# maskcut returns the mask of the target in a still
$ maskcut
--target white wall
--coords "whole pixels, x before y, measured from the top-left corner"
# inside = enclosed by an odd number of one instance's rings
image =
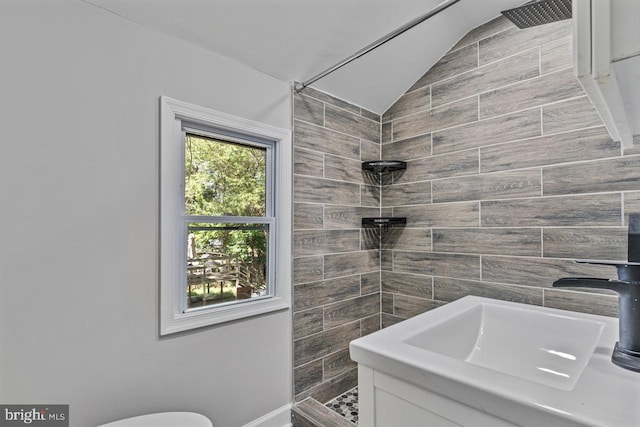
[[[283,312],[160,339],[158,332],[158,289],[159,95],[163,95],[281,127],[290,128],[289,85],[227,59],[150,30],[78,0],[2,0],[0,7],[0,403],[70,403],[72,426],[85,427],[143,413],[170,410],[191,410],[203,413],[221,427],[239,426],[291,402],[291,347],[290,312]]]

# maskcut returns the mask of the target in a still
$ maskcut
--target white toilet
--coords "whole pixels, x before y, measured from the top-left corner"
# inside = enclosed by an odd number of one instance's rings
[[[211,421],[203,415],[191,412],[167,412],[165,413],[157,413],[133,417],[101,425],[96,427],[213,427]]]

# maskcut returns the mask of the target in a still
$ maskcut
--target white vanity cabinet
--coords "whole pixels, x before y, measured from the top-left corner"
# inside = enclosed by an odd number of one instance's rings
[[[636,427],[640,426],[640,373],[620,368],[611,362],[612,351],[618,338],[618,321],[613,318],[468,296],[353,341],[350,345],[351,358],[358,363],[359,427],[368,427]]]
[[[462,426],[485,427],[515,427],[516,425],[470,407],[456,401],[399,380],[391,376],[362,365],[358,367],[359,390],[359,426],[392,427],[457,427]]]

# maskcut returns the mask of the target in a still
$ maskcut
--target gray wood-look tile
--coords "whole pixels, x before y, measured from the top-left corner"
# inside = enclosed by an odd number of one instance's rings
[[[391,250],[386,250],[382,249],[384,250],[380,250],[380,270],[385,271],[392,271],[393,269],[393,251]]]
[[[392,294],[383,292],[381,295],[381,299],[382,303],[381,308],[381,314],[383,318],[386,314],[390,315],[394,315],[394,303],[393,305],[394,295]]]
[[[492,228],[490,229],[433,229],[432,234],[434,251],[439,252],[512,255],[531,256],[541,256],[542,244],[540,229],[536,228]]]
[[[294,118],[315,124],[320,126],[324,126],[324,103],[315,99],[297,93],[294,97]]]
[[[361,251],[378,251],[380,248],[380,242],[382,230],[377,227],[366,227],[360,230],[361,236]],[[364,274],[364,271],[360,272]],[[373,270],[368,270],[369,272]]]
[[[396,178],[394,183],[404,183],[429,180],[438,178],[476,174],[479,172],[479,154],[477,149],[473,149],[448,154],[422,158],[407,161],[407,168],[404,173]]]
[[[361,237],[361,216],[379,216],[380,206],[379,182],[365,179],[361,169],[361,158],[380,159],[380,116],[318,91],[308,90],[302,95],[296,95],[294,135],[295,154],[294,171],[294,284],[294,363],[297,368],[294,374],[296,399],[312,396],[332,398],[357,380],[355,365],[343,356],[348,355],[348,342],[361,335],[361,325],[365,325],[369,332],[380,328],[379,236],[369,252],[360,250],[367,247],[366,239]],[[363,291],[371,301],[377,301],[377,305],[355,320],[340,311],[341,301],[346,298],[359,302]],[[323,330],[323,325],[330,330],[340,331],[344,324],[353,324],[351,336]],[[325,109],[329,109],[329,120],[326,124],[335,130],[323,126]],[[340,256],[326,255],[336,251],[350,251]],[[325,325],[325,307],[331,307],[327,313],[328,321]],[[306,254],[318,254],[318,256],[302,256]],[[318,378],[317,372],[326,374]]]
[[[436,82],[446,79],[478,67],[477,51],[477,44],[474,43],[463,48],[456,50],[445,55],[410,88],[407,92],[408,93],[424,87]]]
[[[366,251],[353,252],[338,254],[325,255],[324,266],[324,273],[326,278],[337,277],[354,274],[361,274],[379,270],[380,266],[380,256],[378,250],[364,250]]]
[[[407,223],[412,227],[478,227],[480,222],[479,202],[475,201],[471,202],[445,203],[439,203],[431,205],[412,206],[394,207],[394,216],[407,217]]]
[[[324,265],[322,256],[300,257],[296,256],[293,260],[293,272],[294,284],[304,283],[321,280],[323,279],[323,273]]]
[[[372,142],[365,140],[361,140],[361,153],[362,161],[377,160],[381,158],[381,147],[380,143],[376,142]]]
[[[593,106],[588,97],[585,96],[553,104],[547,105],[543,107],[543,128],[545,134],[549,134],[603,125],[600,117]]]
[[[323,228],[323,205],[317,204],[295,203],[294,206],[294,229],[319,229]]]
[[[491,36],[497,33],[513,27],[515,28],[514,24],[502,15],[500,15],[494,19],[471,30],[453,46],[451,50],[456,50],[464,46],[474,43]]]
[[[407,115],[426,110],[430,108],[430,87],[428,86],[409,92],[403,95],[383,114],[382,119],[383,122],[387,122]]]
[[[296,254],[300,256],[353,251],[360,249],[360,235],[358,230],[295,230],[293,238],[293,248]]]
[[[629,214],[633,213],[636,214],[640,214],[640,191],[636,192],[624,192],[624,205],[625,221],[625,225],[628,225],[629,219]]]
[[[339,302],[324,307],[324,329],[336,327],[345,323],[368,317],[380,312],[380,295],[377,293],[367,295]]]
[[[383,206],[394,206],[426,204],[431,203],[431,183],[428,181],[382,186],[382,202]]]
[[[355,205],[360,204],[360,199],[361,185],[354,183],[342,182],[326,179],[301,176],[294,176],[294,188],[295,186],[294,198],[294,202],[324,203],[334,204]]]
[[[357,369],[353,369],[344,374],[335,377],[296,396],[296,399],[306,398],[310,396],[319,401],[325,403],[331,400],[337,396],[357,386]],[[353,424],[345,418],[328,408],[324,408],[329,412],[333,412],[338,418],[327,417],[323,419],[324,424],[320,424],[324,427],[353,427]],[[347,424],[342,424],[346,421]]]
[[[573,66],[573,35],[568,35],[541,45],[540,47],[541,55],[541,73],[544,74]]]
[[[324,157],[323,153],[315,151],[298,148],[294,148],[294,173],[298,175],[305,175],[310,176],[323,177],[324,171]]]
[[[383,313],[393,314],[393,308],[394,310],[393,302],[393,298],[394,298],[393,294],[383,292],[381,296],[381,309]]]
[[[361,336],[365,336],[380,330],[381,326],[381,312],[374,315],[360,320],[361,326]]]
[[[381,202],[381,192],[379,186],[369,185],[360,185],[360,203],[362,206],[373,207],[379,207]],[[351,204],[349,203],[343,203],[346,204]]]
[[[480,256],[476,255],[467,255],[440,253],[421,252],[412,252],[393,250],[393,271],[426,275],[434,275],[467,279],[480,279]]]
[[[382,123],[381,139],[381,143],[387,143],[392,141],[392,122]]]
[[[541,45],[560,38],[565,37],[571,34],[571,21],[560,21],[542,26],[538,26],[521,29],[514,27],[505,31],[498,33],[479,41],[479,64],[481,65],[489,63]]]
[[[521,82],[486,93],[480,94],[480,103],[479,110],[480,118],[486,118],[526,109],[583,95],[584,93],[571,68],[559,71]]]
[[[622,216],[621,207],[622,203],[620,194],[600,194],[596,195],[557,197],[550,197],[481,202],[482,227],[519,227],[542,226],[615,226],[620,225]]]
[[[323,364],[321,359],[320,359],[298,367],[294,369],[293,376],[294,374],[294,392],[298,394],[312,387],[321,383],[323,379]]]
[[[423,157],[427,157],[431,155],[431,134],[428,134],[393,142],[394,143],[383,144],[382,149],[382,158],[386,160],[392,159],[397,160],[414,159]]]
[[[539,169],[511,171],[437,180],[432,181],[432,203],[494,199],[500,199],[520,197],[533,197],[541,195],[541,174]]]
[[[362,161],[326,154],[325,157],[325,178],[362,184],[366,183],[364,173],[361,168]]]
[[[376,292],[379,292],[381,288],[380,281],[380,275],[378,271],[375,272],[367,273],[361,275],[361,295],[365,295]]]
[[[400,318],[402,317],[395,316],[390,313],[382,313],[381,319],[382,323],[382,328],[385,328],[391,326],[400,322],[407,319]]]
[[[431,103],[433,107],[494,89],[538,76],[540,72],[540,58],[539,49],[535,48],[493,63],[486,65],[432,85]]]
[[[640,156],[626,156],[621,158],[606,159],[597,161],[555,166],[543,168],[544,195],[553,195],[587,193],[611,191],[631,191],[640,189]]]
[[[332,105],[349,111],[356,114],[360,114],[362,109],[358,106],[346,101],[324,92],[315,89],[311,87],[306,87],[303,93],[305,96],[314,98],[321,101]]]
[[[627,229],[623,227],[601,228],[591,227],[593,228],[547,228],[543,229],[544,244],[544,256],[561,258],[580,259],[623,260],[627,260]]]
[[[365,109],[366,108],[361,108],[360,115],[365,118],[378,122],[382,121],[381,120],[381,115],[369,110]]]
[[[578,292],[578,287],[576,291],[553,289],[544,289],[544,305],[548,307],[599,315],[614,317],[618,317],[618,297],[614,295],[609,296]]]
[[[293,293],[294,297],[294,310],[298,311],[333,303],[349,298],[360,296],[360,276],[356,275],[348,276],[297,285],[295,285]]]
[[[395,272],[385,272],[387,271],[381,273],[382,290],[383,292],[406,295],[429,299],[433,299],[432,284],[432,276],[426,275],[411,274]]]
[[[615,268],[611,267],[598,265],[578,264],[570,260],[546,258],[538,258],[494,256],[483,255],[482,260],[482,280],[488,282],[494,282],[519,285],[541,287],[550,287],[554,281],[564,277],[598,277],[616,279],[617,275]]]
[[[381,231],[377,228],[369,227],[360,229],[361,239],[361,250],[378,250],[380,247],[380,235]]]
[[[303,148],[341,156],[358,160],[360,159],[360,139],[355,137],[332,131],[332,130],[305,122],[296,120],[294,123],[294,147]]]
[[[325,126],[330,129],[360,138],[375,142],[380,142],[380,122],[363,117],[329,105],[325,105]]]
[[[442,303],[433,300],[403,295],[394,295],[394,315],[406,319],[418,315],[442,305]]]
[[[381,249],[381,235],[383,234],[383,230],[378,227],[366,227],[361,229],[362,250],[377,250]]]
[[[439,131],[433,133],[433,153],[438,154],[467,149],[538,136],[541,135],[541,117],[539,107],[479,121],[457,127]]]
[[[307,363],[348,347],[350,341],[360,337],[360,323],[356,321],[303,338],[294,341],[294,366],[299,366]]]
[[[317,307],[307,310],[294,312],[293,317],[293,333],[294,339],[300,338],[320,332],[323,330],[323,307]]]
[[[491,298],[495,299],[535,305],[542,305],[543,301],[543,290],[539,288],[496,284],[489,284],[478,281],[471,281],[440,277],[434,277],[434,298],[437,300],[450,302],[468,295]]]
[[[357,364],[349,356],[349,348],[327,356],[323,359],[324,367],[324,378],[325,380],[347,373],[353,369],[357,368]]]
[[[633,147],[629,148],[624,148],[623,151],[623,155],[626,156],[631,155],[635,155],[640,154],[640,143],[636,142]]]
[[[380,233],[380,245],[382,249],[390,249],[409,251],[407,250],[418,251],[431,251],[431,230],[427,228],[394,227]]]
[[[471,122],[478,120],[478,97],[474,96],[459,101],[412,115],[403,117],[393,121],[393,141],[425,134],[430,132]]]
[[[620,154],[620,143],[612,141],[604,127],[600,127],[540,137],[529,140],[517,141],[498,145],[480,148],[480,163],[482,172],[489,172],[537,166],[543,166],[574,161],[588,160],[616,156]]]
[[[623,155],[627,156],[628,155],[633,155],[640,154],[640,134],[633,136],[633,146],[629,148],[626,148],[622,151],[624,151]]]
[[[379,215],[379,208],[332,205],[325,205],[324,210],[324,220],[325,228],[329,229],[344,228],[361,228],[362,217],[374,217]]]

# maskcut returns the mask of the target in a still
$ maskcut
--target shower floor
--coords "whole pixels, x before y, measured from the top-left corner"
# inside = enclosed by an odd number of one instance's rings
[[[331,409],[355,424],[358,424],[358,388],[354,386],[354,388],[346,392],[326,403],[325,406]]]

